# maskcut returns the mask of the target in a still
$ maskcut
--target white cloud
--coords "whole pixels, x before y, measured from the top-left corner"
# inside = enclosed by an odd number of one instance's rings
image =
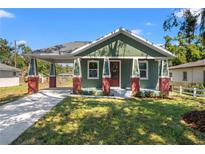
[[[185,9],[180,9],[180,10],[175,12],[175,14],[178,18],[182,18],[183,15],[186,10],[189,10],[187,8]],[[201,12],[201,8],[190,8],[190,12],[195,15],[197,15]],[[197,20],[197,24],[200,24],[201,19],[201,15],[199,15]]]
[[[28,43],[24,40],[20,40],[16,42],[17,45],[26,44]]]
[[[14,18],[15,17],[14,14],[11,13],[3,10],[0,10],[0,18]]]
[[[145,25],[148,26],[155,26],[155,24],[150,22],[146,22]]]
[[[137,35],[138,35],[142,34],[142,30],[140,29],[135,29],[131,30],[131,32]]]

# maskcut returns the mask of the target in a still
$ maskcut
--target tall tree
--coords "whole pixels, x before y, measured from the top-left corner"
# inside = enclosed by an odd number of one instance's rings
[[[0,62],[3,63],[10,65],[12,65],[13,61],[13,51],[12,53],[13,48],[9,45],[9,43],[6,39],[0,38]]]
[[[203,58],[205,55],[202,51],[204,51],[204,47],[202,41],[203,40],[200,33],[204,33],[204,22],[201,21],[200,32],[196,30],[199,30],[198,25],[199,17],[202,16],[200,13],[194,13],[189,9],[184,9],[182,10],[177,10],[184,13],[180,15],[180,19],[179,16],[178,18],[176,12],[174,12],[164,21],[163,26],[164,31],[170,31],[174,28],[177,29],[178,33],[176,37],[165,36],[165,48],[167,49],[176,55],[176,58],[172,59],[171,62],[172,65],[176,65],[198,60]],[[203,15],[203,21],[205,17]]]
[[[200,28],[200,33],[202,38],[203,44],[204,47],[205,45],[205,8],[201,9],[201,15]]]
[[[197,26],[197,19],[199,15],[195,15],[191,13],[190,9],[187,9],[183,12],[182,19],[178,19],[175,12],[172,13],[169,18],[164,21],[163,26],[164,31],[171,31],[172,28],[178,28],[179,31],[177,32],[179,33],[183,36],[187,43],[189,44],[193,41],[195,33]]]

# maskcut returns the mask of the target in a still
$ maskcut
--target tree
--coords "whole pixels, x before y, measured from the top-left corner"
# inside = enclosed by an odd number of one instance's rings
[[[173,38],[169,36],[168,35],[164,37],[165,39],[165,48],[170,51],[176,55],[176,58],[172,59],[171,61],[171,65],[176,65],[194,61],[201,59],[205,56],[204,52],[203,54],[204,49],[203,42],[204,41],[199,32],[197,32],[198,28],[197,22],[199,18],[200,14],[198,13],[194,13],[189,9],[185,9],[183,10],[183,14],[180,19],[177,17],[175,12],[174,12],[164,21],[163,26],[164,31],[170,31],[174,28],[176,28],[178,32],[177,36],[173,37]],[[203,33],[204,31],[204,23],[205,22],[201,23],[200,32]],[[205,17],[203,15],[203,21]],[[202,19],[202,14],[201,17]]]
[[[25,54],[31,53],[32,51],[32,49],[26,45],[25,44],[22,44],[18,45],[18,51],[19,49],[23,57],[24,53]],[[24,57],[24,60],[27,67],[29,64],[29,58],[28,57]]]
[[[6,39],[0,38],[0,62],[3,63],[7,64],[8,65],[12,65],[13,61],[13,54],[12,52],[13,48],[11,47]]]
[[[205,45],[205,8],[201,9],[201,16],[200,29],[200,33],[202,38],[203,44],[204,47]]]
[[[198,13],[197,15],[192,14],[190,10],[191,9],[186,9],[183,13],[183,14],[181,19],[178,19],[175,12],[172,13],[169,18],[164,21],[163,26],[164,31],[171,31],[172,28],[178,28],[179,33],[183,36],[187,43],[189,44],[193,41],[196,29],[197,29],[197,18],[199,17]]]

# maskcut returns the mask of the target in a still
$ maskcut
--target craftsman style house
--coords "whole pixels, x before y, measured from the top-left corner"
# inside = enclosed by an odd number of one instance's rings
[[[73,92],[76,93],[82,88],[90,88],[95,87],[103,90],[105,95],[109,95],[110,91],[110,88],[118,88],[125,89],[130,88],[134,92],[138,92],[142,89],[148,89],[159,90],[167,94],[169,90],[169,76],[167,59],[175,57],[174,55],[165,49],[154,44],[144,39],[125,29],[120,28],[92,42],[81,42],[79,41],[67,43],[44,49],[34,51],[30,54],[26,54],[31,58],[29,73],[29,94],[38,91],[38,86],[37,82],[38,76],[36,59],[42,59],[51,63],[50,72],[50,87],[56,87],[56,82],[55,63],[73,63],[74,68],[73,77]]]

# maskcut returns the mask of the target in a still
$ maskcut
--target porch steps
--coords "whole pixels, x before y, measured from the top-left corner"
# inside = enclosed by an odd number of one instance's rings
[[[127,98],[131,97],[132,92],[130,91],[132,90],[127,89],[123,89],[117,88],[119,89],[111,89],[110,94],[112,96],[123,97]]]

